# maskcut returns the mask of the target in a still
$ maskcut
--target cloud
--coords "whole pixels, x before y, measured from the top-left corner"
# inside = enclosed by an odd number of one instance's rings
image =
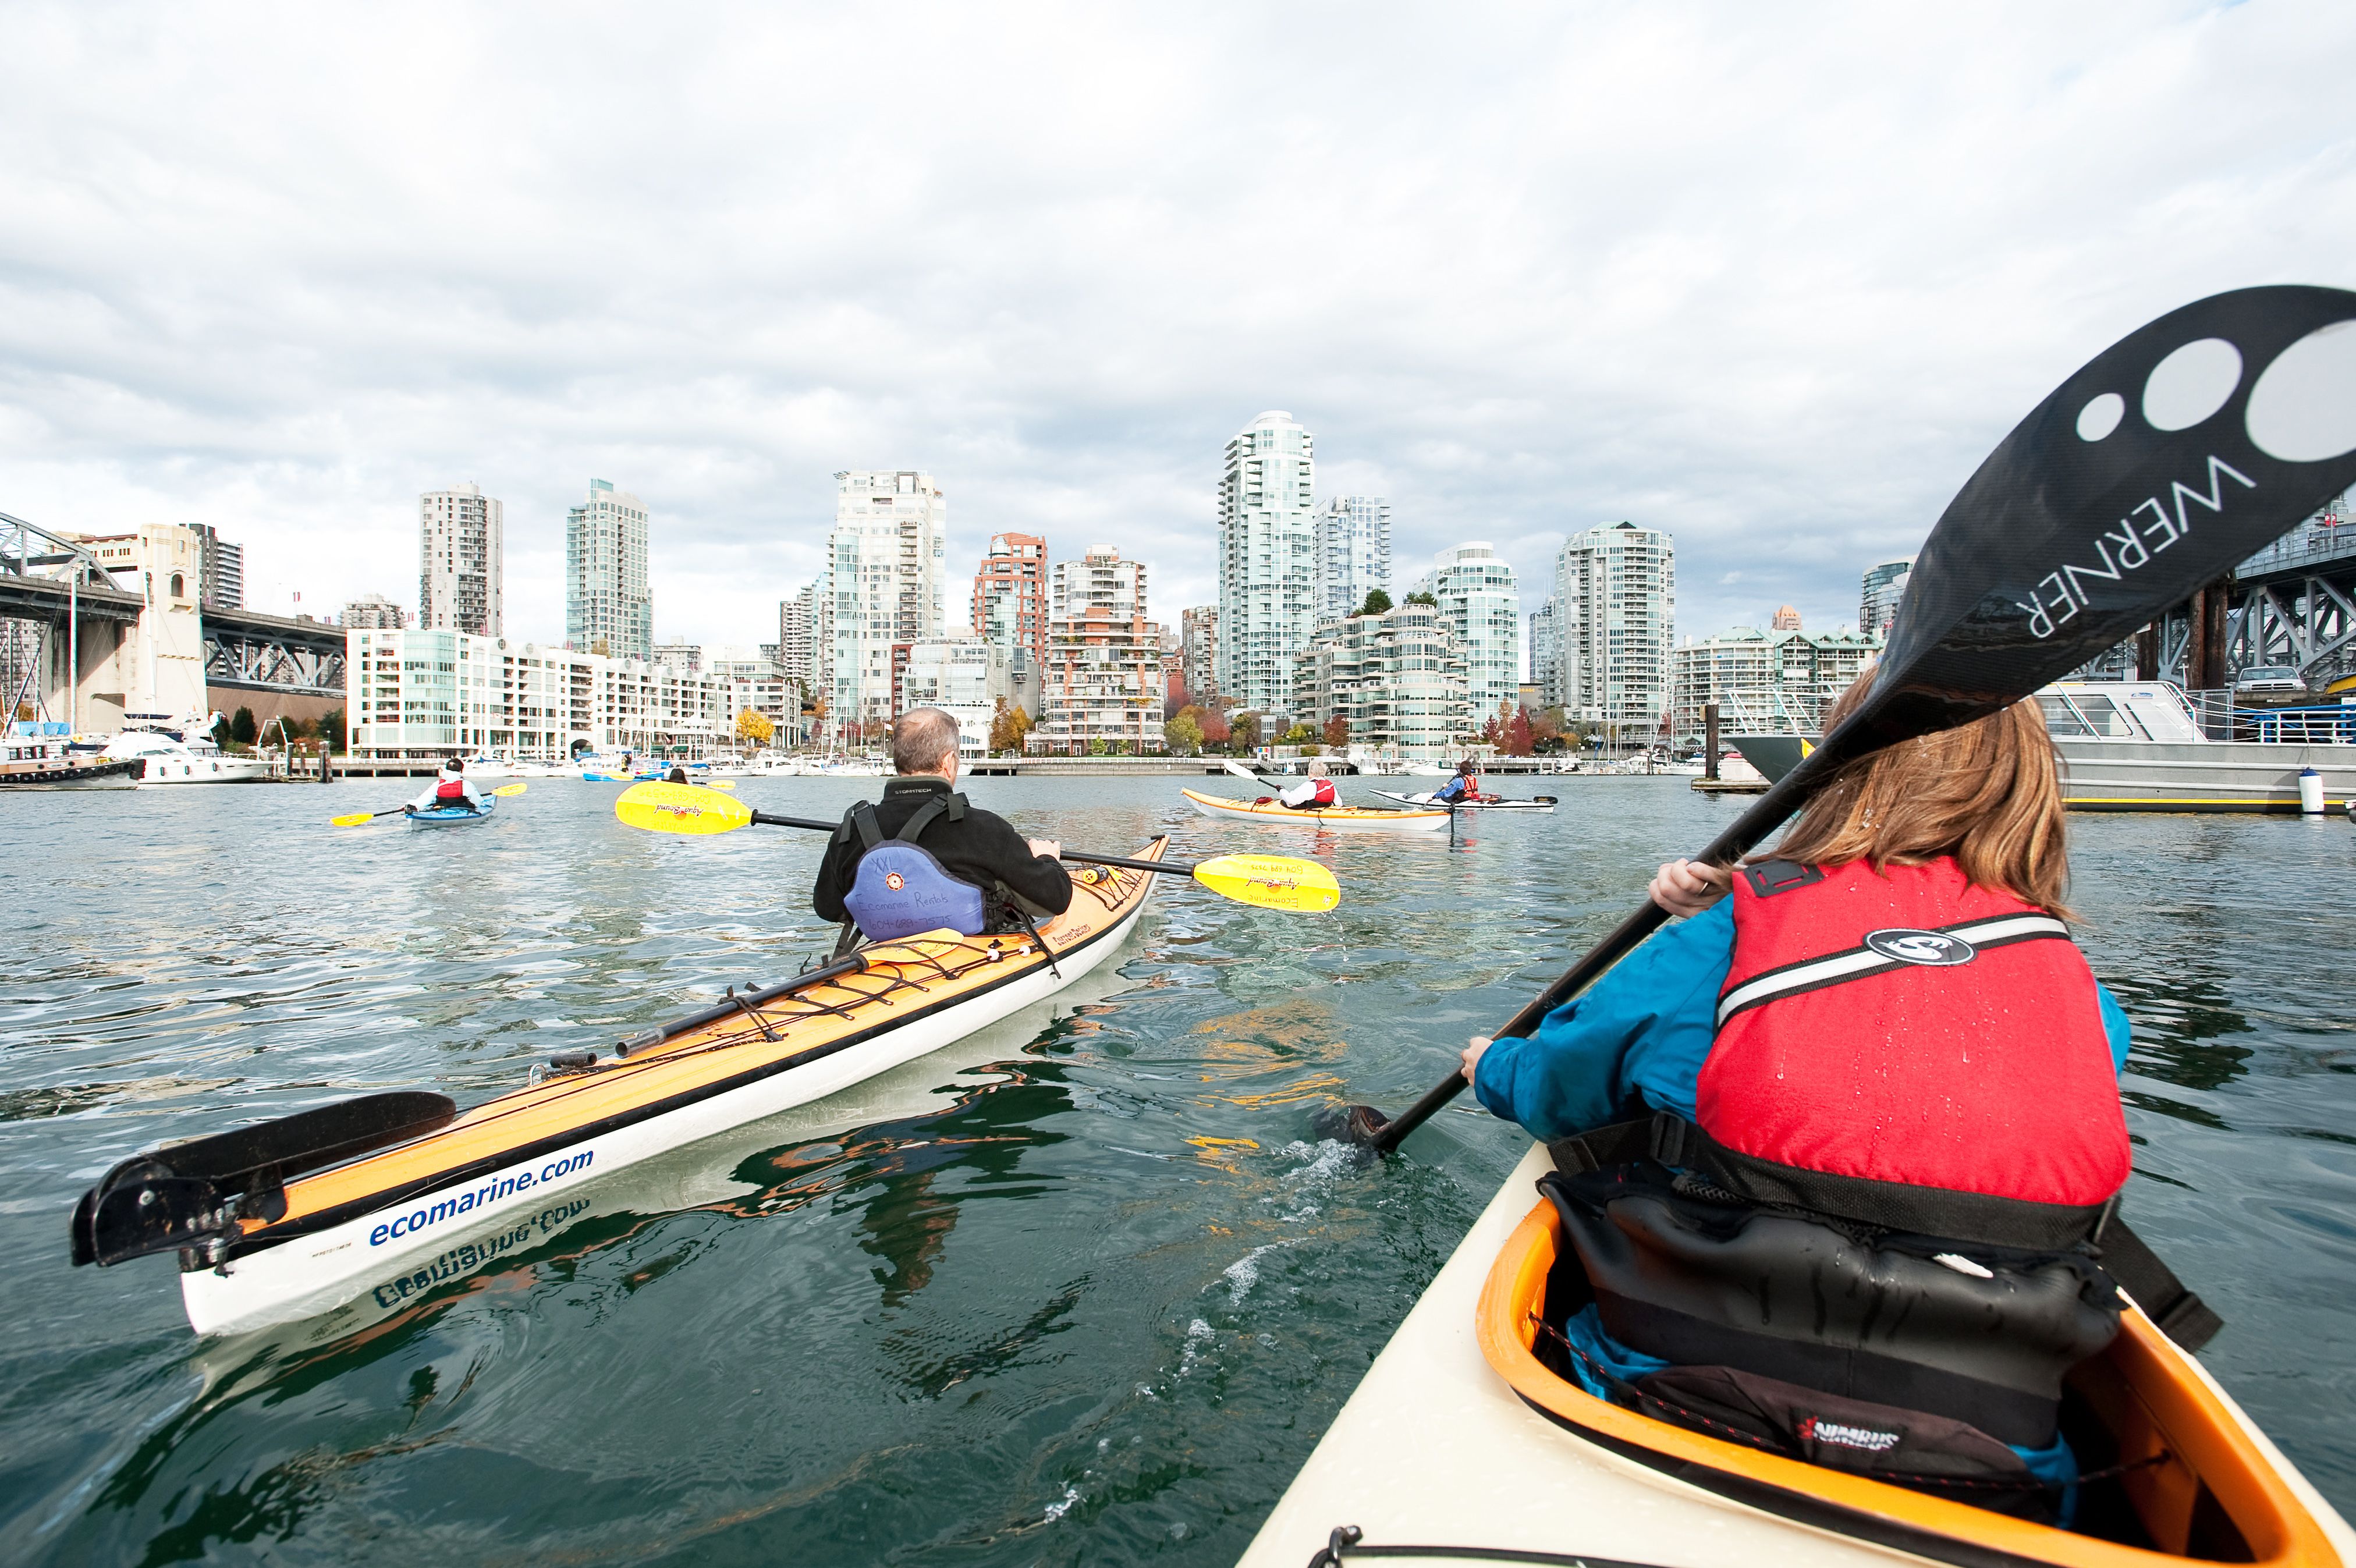
[[[1220,447],[1258,410],[1289,408],[1317,434],[1323,489],[1389,494],[1400,579],[1444,543],[1486,537],[1518,567],[1532,607],[1563,533],[1626,516],[1676,535],[1682,633],[1704,633],[1794,602],[1817,625],[1854,618],[1858,569],[1917,542],[1981,456],[2066,373],[2144,319],[2216,289],[2281,281],[2350,283],[2356,145],[2335,114],[2356,11],[2319,3],[2135,8],[1651,5],[1108,9],[1080,7],[626,8],[9,7],[0,33],[0,509],[63,528],[209,521],[247,545],[250,579],[313,607],[371,589],[414,601],[416,493],[469,478],[507,502],[509,631],[561,638],[562,516],[594,474],[636,491],[653,512],[657,629],[664,638],[756,641],[818,561],[841,467],[922,466],[950,493],[953,616],[989,532],[1044,530],[1060,556],[1103,540],[1151,563],[1155,613],[1208,601]]]

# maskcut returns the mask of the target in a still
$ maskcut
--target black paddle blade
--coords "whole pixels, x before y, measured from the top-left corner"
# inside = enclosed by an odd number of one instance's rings
[[[2106,650],[2356,483],[2356,293],[2284,285],[2223,293],[2176,310],[2131,333],[2071,376],[2006,437],[1948,506],[1918,557],[1880,663],[1881,699],[1821,766],[1995,712]]]
[[[1387,1122],[1384,1113],[1370,1105],[1352,1104],[1322,1108],[1312,1119],[1312,1131],[1316,1137],[1362,1146],[1374,1145]]]

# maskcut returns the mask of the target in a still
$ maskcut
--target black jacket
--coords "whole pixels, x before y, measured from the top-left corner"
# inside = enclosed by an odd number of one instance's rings
[[[950,875],[989,891],[1000,882],[1040,909],[1061,914],[1069,905],[1072,890],[1069,876],[1059,862],[1032,854],[1024,837],[996,814],[969,805],[960,822],[938,814],[917,841]],[[812,895],[813,910],[821,918],[838,922],[847,918],[843,901],[852,885],[864,845],[854,828],[836,832],[822,859]],[[889,780],[874,811],[877,825],[887,838],[897,833],[924,802],[950,791],[947,780],[919,775]]]

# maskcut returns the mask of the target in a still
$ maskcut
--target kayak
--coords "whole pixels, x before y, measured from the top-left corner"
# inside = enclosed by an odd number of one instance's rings
[[[1294,810],[1274,802],[1265,805],[1184,789],[1181,791],[1204,815],[1344,830],[1385,831],[1419,831],[1446,828],[1451,813],[1445,810],[1410,810],[1337,806],[1311,810]]]
[[[2226,1560],[2291,1565],[2356,1564],[2356,1534],[2195,1360],[2131,1307],[2112,1347],[2071,1373],[2064,1421],[2077,1420],[2082,1463],[2123,1470],[2081,1489],[2082,1532],[2072,1532],[1724,1442],[1591,1398],[1548,1369],[1534,1353],[1560,1223],[1534,1184],[1553,1166],[1543,1146],[1532,1148],[1384,1348],[1241,1559],[1244,1568],[1297,1568],[1349,1530],[1335,1557],[1453,1555],[1511,1563],[1742,1563],[1746,1568],[1814,1568],[1927,1561],[1968,1566],[2060,1564],[2072,1568],[2156,1568],[2170,1563]]]
[[[406,819],[413,827],[445,827],[483,821],[492,815],[498,797],[487,794],[482,797],[480,810],[461,806],[438,807],[409,812]]]
[[[1486,811],[1551,813],[1558,802],[1555,796],[1538,796],[1528,800],[1512,800],[1501,798],[1476,799],[1457,803],[1456,810],[1482,810]],[[1429,792],[1413,794],[1376,789],[1374,793],[1387,800],[1412,805],[1426,806],[1437,804],[1434,796]]]
[[[74,1262],[110,1264],[154,1252],[178,1251],[184,1309],[199,1335],[244,1331],[327,1312],[489,1219],[534,1214],[580,1184],[735,1126],[818,1100],[948,1045],[1063,990],[1108,959],[1142,914],[1152,874],[1091,866],[1075,875],[1072,906],[1032,934],[963,937],[948,929],[864,945],[841,960],[621,1041],[611,1052],[563,1053],[535,1068],[527,1085],[459,1115],[446,1097],[417,1092],[369,1095],[141,1155],[118,1165],[82,1197],[71,1219]],[[1139,854],[1159,861],[1169,844],[1162,836]]]

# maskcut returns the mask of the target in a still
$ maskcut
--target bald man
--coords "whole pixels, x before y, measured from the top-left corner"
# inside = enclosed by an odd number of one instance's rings
[[[894,726],[893,755],[897,776],[886,785],[880,803],[854,805],[828,845],[813,890],[812,908],[822,919],[854,920],[868,937],[889,940],[922,929],[972,928],[967,934],[1023,929],[1023,915],[1051,916],[1067,908],[1073,892],[1057,842],[1023,838],[1002,817],[969,805],[955,789],[959,765],[958,725],[951,715],[936,708],[917,708],[902,714]],[[887,845],[888,874],[861,875],[867,854]]]

